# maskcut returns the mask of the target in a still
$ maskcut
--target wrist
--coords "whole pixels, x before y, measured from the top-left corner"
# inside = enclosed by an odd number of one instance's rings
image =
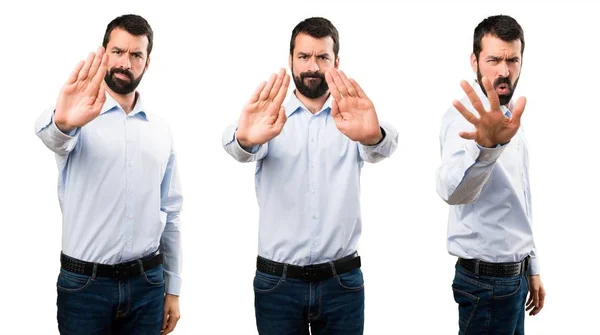
[[[55,124],[58,129],[62,132],[66,134],[67,134],[73,131],[76,127],[69,126],[64,123],[58,122],[55,121]]]
[[[496,145],[498,144],[491,142],[493,141],[483,140],[476,140],[476,143],[480,146],[484,148],[488,148],[492,149],[498,146]]]
[[[252,143],[247,140],[243,134],[239,134],[241,133],[238,131],[236,131],[236,138],[239,144],[242,148],[248,148],[246,149],[252,148],[255,144]]]
[[[383,140],[385,136],[385,134],[384,130],[380,127],[379,126],[379,131],[377,135],[365,140],[361,142],[362,145],[369,146],[374,146],[380,144]]]

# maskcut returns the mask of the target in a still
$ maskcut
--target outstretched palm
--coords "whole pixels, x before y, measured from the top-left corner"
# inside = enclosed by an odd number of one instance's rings
[[[262,82],[244,107],[239,122],[236,137],[242,146],[247,147],[263,144],[280,134],[286,121],[286,117],[284,108],[282,104],[288,89],[290,78],[286,73],[285,69],[281,69],[278,74],[272,74],[268,82]]]
[[[326,72],[326,78],[329,89],[334,99],[331,114],[335,122],[338,129],[350,139],[366,145],[372,145],[377,143],[381,139],[382,135],[380,126],[376,112],[373,104],[359,85],[352,79],[348,79],[343,72],[336,69],[332,69]]]
[[[57,126],[64,131],[69,131],[75,128],[83,126],[98,116],[105,101],[104,85],[103,81],[107,68],[107,64],[108,58],[104,48],[100,47],[95,54],[91,52],[85,62],[79,62],[62,88],[56,103],[54,120]]]
[[[467,95],[471,103],[479,115],[479,119],[458,101],[453,102],[454,107],[462,114],[465,119],[475,126],[475,131],[471,132],[462,132],[458,134],[463,138],[474,140],[481,146],[490,148],[500,144],[508,143],[517,132],[520,126],[520,120],[526,104],[526,99],[522,97],[518,99],[512,111],[511,117],[507,118],[501,110],[498,96],[491,83],[486,77],[482,77],[482,83],[487,93],[487,96],[490,103],[490,111],[485,110],[482,103],[474,89],[465,81],[461,81],[461,87]]]

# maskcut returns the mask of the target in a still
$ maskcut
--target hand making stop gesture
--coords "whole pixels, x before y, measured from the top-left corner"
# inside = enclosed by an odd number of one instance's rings
[[[479,115],[479,119],[458,101],[453,102],[454,107],[461,113],[466,120],[475,126],[475,131],[471,132],[460,132],[459,135],[464,138],[473,140],[483,147],[492,148],[500,144],[508,143],[517,132],[520,125],[520,120],[526,104],[526,99],[523,97],[519,98],[514,107],[510,117],[506,117],[500,108],[500,104],[498,96],[491,83],[486,77],[482,77],[482,83],[487,93],[487,96],[490,103],[490,111],[485,110],[482,103],[474,89],[465,81],[461,81],[461,87],[467,95],[471,103]]]
[[[105,52],[104,48],[100,47],[95,54],[91,52],[86,61],[79,62],[62,88],[59,94],[55,109],[54,121],[58,128],[64,132],[68,132],[75,128],[81,127],[88,123],[100,114],[101,109],[105,101],[104,79],[107,69],[108,56]]]
[[[286,73],[285,69],[281,69],[278,74],[272,74],[268,82],[262,82],[244,107],[239,122],[236,137],[242,147],[249,148],[256,145],[261,145],[280,134],[286,121],[286,117],[284,108],[282,104],[288,89],[290,78]]]
[[[326,80],[333,98],[331,114],[336,124],[337,128],[351,140],[359,142],[364,145],[373,145],[378,143],[382,138],[382,133],[376,112],[373,104],[358,84],[352,79],[348,79],[343,72],[336,69],[330,69],[325,75]]]

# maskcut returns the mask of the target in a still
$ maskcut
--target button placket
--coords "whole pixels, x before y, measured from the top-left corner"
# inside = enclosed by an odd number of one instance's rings
[[[133,134],[132,127],[133,118],[126,116],[125,121],[125,152],[127,165],[126,170],[126,174],[125,189],[126,193],[125,200],[125,206],[126,218],[124,228],[125,231],[123,236],[124,242],[123,249],[123,253],[130,253],[132,245],[132,234],[135,215],[133,205],[133,172],[135,152],[135,144],[133,140]]]
[[[318,143],[319,130],[325,120],[320,113],[311,117],[309,125],[308,138],[309,141],[308,146],[308,173],[309,179],[307,193],[309,200],[309,222],[311,229],[311,241],[309,245],[310,253],[310,258],[313,259],[318,256],[320,232],[319,225],[320,214],[319,207],[319,171],[316,167],[320,165],[319,156],[319,147]]]

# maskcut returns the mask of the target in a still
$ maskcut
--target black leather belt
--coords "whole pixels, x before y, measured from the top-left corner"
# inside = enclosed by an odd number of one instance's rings
[[[97,263],[96,276],[101,277],[108,277],[117,280],[122,280],[141,274],[141,270],[138,260],[133,260],[128,262],[111,265]],[[61,268],[67,271],[79,274],[91,276],[93,275],[94,265],[96,263],[79,260],[61,253]],[[163,263],[163,255],[157,252],[140,259],[145,272]]]
[[[496,277],[509,277],[518,276],[527,271],[529,257],[526,257],[523,261],[519,262],[503,263],[491,263],[482,261],[475,259],[469,259],[459,258],[457,264],[461,265],[466,270],[475,274]]]
[[[323,263],[304,266],[299,266],[271,261],[262,257],[258,256],[257,261],[257,270],[264,273],[279,276],[283,275],[284,266],[287,266],[286,278],[300,279],[312,282],[325,280],[333,277],[333,273],[331,265],[328,263]],[[332,262],[335,269],[336,274],[342,274],[353,270],[361,266],[360,256],[355,252],[355,253]]]

